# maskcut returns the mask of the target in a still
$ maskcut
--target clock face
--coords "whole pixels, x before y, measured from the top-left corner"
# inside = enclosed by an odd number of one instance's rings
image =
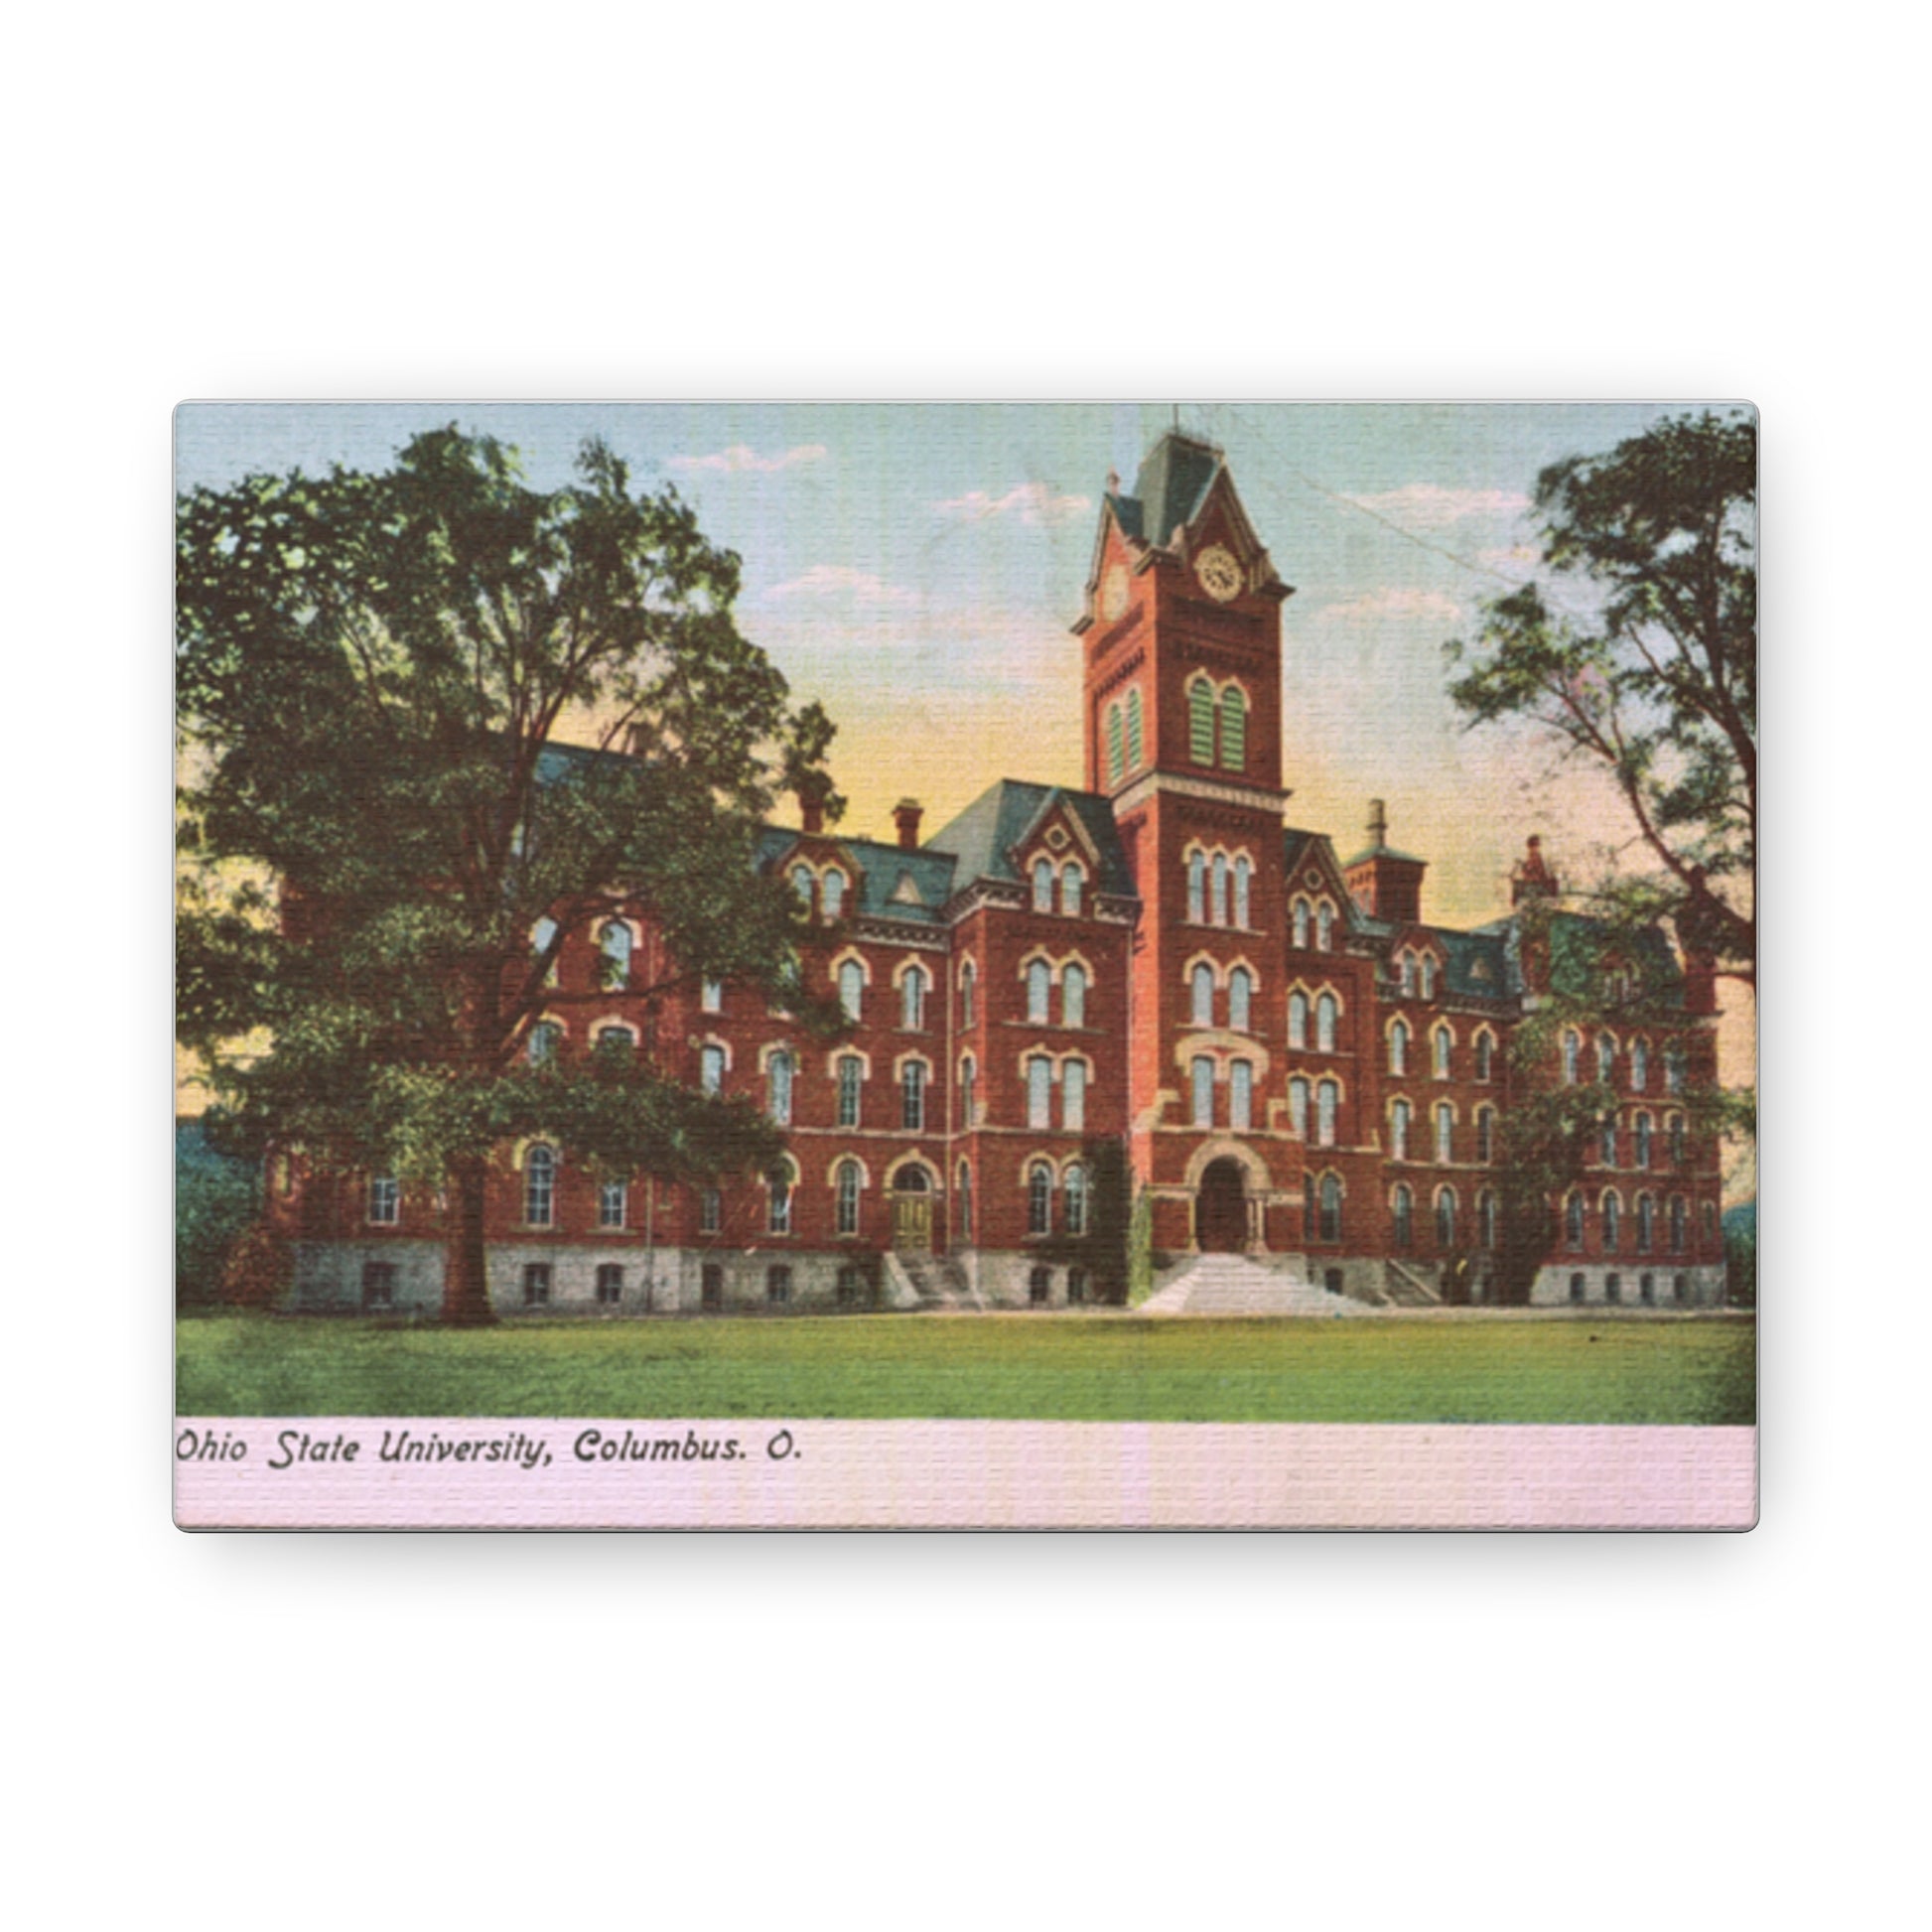
[[[1214,544],[1202,552],[1196,563],[1197,578],[1208,595],[1218,602],[1228,602],[1238,595],[1242,588],[1242,572],[1234,557],[1223,547]]]
[[[1130,600],[1129,578],[1125,566],[1117,564],[1107,571],[1102,584],[1101,597],[1103,617],[1110,621],[1117,620],[1125,614]]]

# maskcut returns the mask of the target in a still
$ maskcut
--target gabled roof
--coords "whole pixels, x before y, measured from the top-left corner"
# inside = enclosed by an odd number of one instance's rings
[[[1224,460],[1215,448],[1174,431],[1164,435],[1142,461],[1131,496],[1111,492],[1107,498],[1125,534],[1162,547],[1169,543],[1175,528],[1192,524]]]
[[[1085,831],[1097,856],[1098,876],[1092,883],[1098,893],[1132,896],[1134,891],[1109,801],[1102,795],[1005,778],[991,787],[927,842],[926,851],[949,854],[956,862],[956,889],[982,878],[1023,883],[1011,853],[1055,804],[1063,805]]]
[[[1284,886],[1291,900],[1299,885],[1299,871],[1310,864],[1317,865],[1339,896],[1339,909],[1350,931],[1374,932],[1387,931],[1366,916],[1348,893],[1328,835],[1302,828],[1284,826]]]
[[[949,856],[926,848],[911,852],[883,841],[815,835],[814,844],[834,844],[859,874],[856,914],[929,925],[938,923],[939,911],[953,894],[954,860]],[[761,871],[781,861],[800,841],[802,835],[792,828],[764,827],[757,845],[757,863]]]

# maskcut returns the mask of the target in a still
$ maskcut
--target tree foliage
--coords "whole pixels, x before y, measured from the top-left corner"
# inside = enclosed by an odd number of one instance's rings
[[[822,765],[833,728],[815,704],[794,709],[781,674],[735,625],[740,560],[707,540],[676,490],[639,491],[608,447],[586,443],[570,486],[532,489],[508,448],[450,426],[412,440],[389,471],[254,477],[182,496],[177,513],[178,688],[183,754],[179,1021],[239,1129],[341,1165],[382,1169],[452,1189],[451,1317],[483,1318],[481,1189],[488,1150],[510,1136],[551,1135],[605,1173],[681,1175],[769,1163],[776,1135],[747,1108],[698,1095],[660,1068],[617,1054],[531,1067],[524,1043],[562,946],[610,912],[641,902],[665,939],[677,975],[751,982],[818,1029],[836,1025],[830,1005],[806,994],[798,962],[809,937],[789,892],[754,869],[757,829],[783,788],[810,788],[839,813]]]
[[[1614,779],[1649,862],[1606,894],[1607,910],[1629,926],[1667,917],[1686,953],[1711,958],[1722,973],[1755,983],[1754,879],[1756,810],[1755,418],[1707,414],[1666,419],[1602,456],[1570,458],[1541,472],[1533,500],[1549,587],[1536,581],[1487,603],[1474,642],[1450,641],[1446,652],[1461,669],[1449,688],[1471,725],[1526,720]],[[1589,616],[1577,616],[1565,592],[1588,605]]]

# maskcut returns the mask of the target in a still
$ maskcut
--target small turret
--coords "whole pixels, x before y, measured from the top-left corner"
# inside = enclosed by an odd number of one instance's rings
[[[1558,898],[1561,891],[1559,880],[1549,867],[1542,853],[1540,836],[1529,835],[1525,856],[1511,872],[1511,903],[1513,907],[1533,898]]]

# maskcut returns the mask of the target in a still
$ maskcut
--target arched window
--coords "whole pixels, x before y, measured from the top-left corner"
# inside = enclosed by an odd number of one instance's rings
[[[1606,1167],[1616,1167],[1618,1154],[1616,1124],[1614,1116],[1609,1116],[1602,1121],[1599,1157],[1602,1165]]]
[[[1641,1036],[1632,1041],[1630,1049],[1630,1086],[1633,1091],[1642,1092],[1647,1089],[1649,1052],[1647,1040]]]
[[[1339,1007],[1337,999],[1332,993],[1324,992],[1317,998],[1315,1005],[1315,1044],[1318,1051],[1331,1052],[1336,1051],[1337,1028]]]
[[[1225,855],[1217,854],[1212,858],[1210,916],[1211,922],[1217,925],[1227,925],[1229,910],[1229,888],[1228,863]]]
[[[594,1043],[599,1056],[623,1058],[635,1050],[635,1036],[628,1027],[619,1024],[609,1024],[598,1029]]]
[[[1205,922],[1205,888],[1206,866],[1204,855],[1197,850],[1187,856],[1187,907],[1186,914],[1188,921],[1196,924]]]
[[[1614,1039],[1606,1034],[1598,1034],[1595,1040],[1597,1078],[1600,1083],[1609,1084],[1613,1081],[1615,1053]]]
[[[1455,1245],[1456,1198],[1452,1189],[1445,1187],[1438,1190],[1435,1201],[1436,1233],[1437,1245],[1440,1251],[1450,1251]]]
[[[703,1093],[709,1096],[717,1096],[722,1090],[726,1066],[726,1053],[724,1047],[708,1043],[701,1050],[700,1060],[701,1068],[700,1086]]]
[[[864,970],[858,961],[847,960],[839,967],[838,984],[841,1007],[846,1017],[855,1022],[862,1018],[865,979]]]
[[[913,1059],[904,1062],[901,1068],[901,1130],[908,1132],[923,1132],[925,1127],[925,1095],[927,1068],[923,1062]]]
[[[968,1055],[961,1059],[959,1073],[960,1115],[962,1128],[969,1130],[977,1124],[977,1070],[974,1056]]]
[[[379,1175],[370,1177],[367,1187],[366,1219],[373,1225],[395,1225],[399,1220],[399,1185],[394,1176]]]
[[[1126,710],[1126,758],[1128,770],[1138,769],[1143,760],[1143,706],[1140,692],[1137,686],[1129,692]]]
[[[1067,1060],[1060,1069],[1062,1130],[1072,1132],[1084,1132],[1084,1098],[1086,1082],[1086,1065],[1080,1060]]]
[[[1292,904],[1292,942],[1295,948],[1305,950],[1309,947],[1311,914],[1309,902],[1304,898],[1298,897]]]
[[[1451,1036],[1447,1027],[1439,1026],[1432,1033],[1433,1073],[1436,1079],[1447,1079],[1450,1077]]]
[[[1249,1131],[1252,1126],[1253,1071],[1249,1061],[1237,1060],[1231,1064],[1229,1074],[1229,1127],[1236,1131]]]
[[[1211,687],[1205,679],[1198,679],[1188,687],[1189,708],[1190,754],[1193,763],[1200,765],[1212,765],[1214,759],[1214,697]]]
[[[1420,998],[1426,1002],[1435,999],[1436,962],[1432,957],[1424,956],[1419,960],[1419,988]]]
[[[971,1169],[963,1160],[958,1167],[955,1192],[960,1240],[969,1243],[973,1237],[973,1202]]]
[[[533,1065],[545,1065],[554,1063],[558,1055],[564,1032],[558,1022],[540,1021],[531,1028],[528,1035],[527,1052],[529,1062]]]
[[[1450,1165],[1453,1157],[1453,1111],[1449,1103],[1440,1103],[1435,1110],[1435,1143],[1437,1165]]]
[[[794,1060],[788,1051],[780,1050],[770,1054],[766,1062],[767,1085],[767,1112],[775,1125],[790,1126],[792,1117]]]
[[[1123,722],[1121,708],[1117,705],[1108,708],[1105,725],[1108,780],[1110,784],[1118,784],[1123,774]]]
[[[1489,1083],[1493,1076],[1494,1038],[1485,1029],[1475,1035],[1475,1078],[1480,1083]]]
[[[1246,707],[1245,696],[1238,687],[1231,686],[1222,694],[1220,761],[1224,769],[1239,770],[1245,769],[1245,735]]]
[[[614,919],[605,925],[600,936],[603,986],[607,989],[621,989],[629,984],[632,937],[628,924]]]
[[[1033,911],[1039,913],[1051,913],[1053,902],[1054,868],[1048,859],[1041,857],[1035,862],[1033,869]]]
[[[846,1160],[839,1164],[836,1178],[836,1232],[841,1236],[857,1236],[860,1226],[861,1171],[857,1162]]]
[[[549,1226],[553,1223],[555,1202],[556,1155],[549,1145],[539,1144],[527,1149],[524,1162],[524,1223],[529,1226]]]
[[[1390,1073],[1398,1075],[1406,1074],[1410,1034],[1410,1030],[1406,1021],[1397,1019],[1391,1027],[1388,1037],[1389,1042],[1388,1069]]]
[[[1669,1205],[1669,1235],[1670,1247],[1673,1252],[1682,1252],[1686,1245],[1687,1223],[1686,1203],[1682,1196],[1671,1198]]]
[[[1050,968],[1045,960],[1035,959],[1029,963],[1027,971],[1027,1020],[1034,1024],[1046,1024],[1049,1018]]]
[[[858,1055],[848,1054],[840,1057],[837,1063],[837,1107],[836,1124],[843,1128],[859,1127],[861,1120],[864,1062]]]
[[[1398,1249],[1409,1249],[1413,1242],[1413,1198],[1411,1190],[1406,1184],[1398,1184],[1394,1190],[1392,1202],[1393,1242]]]
[[[1191,1004],[1190,1009],[1190,1022],[1194,1027],[1209,1028],[1213,1026],[1213,999],[1214,989],[1212,967],[1205,962],[1194,965],[1190,977]]]
[[[960,978],[961,1026],[969,1029],[976,1025],[976,1008],[977,974],[976,967],[971,960],[967,960],[962,967]]]
[[[1618,1251],[1620,1239],[1621,1205],[1619,1197],[1613,1192],[1605,1192],[1600,1201],[1601,1229],[1601,1239],[1603,1252],[1613,1254]]]
[[[1251,927],[1251,899],[1252,868],[1247,856],[1237,856],[1233,863],[1233,877],[1234,898],[1233,921],[1236,926],[1245,929]]]
[[[602,1181],[599,1190],[599,1225],[603,1228],[622,1229],[627,1223],[627,1183],[621,1179]]]
[[[1063,1182],[1065,1233],[1070,1236],[1084,1236],[1087,1231],[1088,1201],[1087,1173],[1083,1166],[1076,1163],[1066,1170]]]
[[[1318,902],[1316,909],[1316,949],[1325,952],[1332,950],[1334,907],[1324,899]]]
[[[1686,1077],[1686,1060],[1684,1052],[1679,1048],[1673,1047],[1667,1050],[1665,1057],[1665,1088],[1668,1093],[1681,1093],[1684,1089]]]
[[[1198,1128],[1213,1126],[1214,1061],[1208,1056],[1195,1056],[1191,1063],[1191,1085],[1192,1125]]]
[[[532,953],[539,959],[551,953],[550,962],[545,973],[544,984],[554,986],[558,982],[558,957],[550,951],[556,945],[560,930],[558,922],[546,916],[537,921],[532,931]]]
[[[1576,1084],[1579,1078],[1581,1046],[1581,1036],[1573,1030],[1566,1030],[1562,1037],[1562,1057],[1563,1077],[1565,1084]]]
[[[1636,1234],[1637,1248],[1640,1253],[1652,1252],[1655,1236],[1655,1205],[1653,1197],[1647,1193],[1642,1193],[1637,1198],[1637,1221]]]
[[[1233,1031],[1248,1032],[1251,1027],[1252,993],[1253,980],[1246,968],[1235,967],[1229,977],[1228,1025]]]
[[[1319,1225],[1319,1238],[1326,1242],[1336,1242],[1341,1238],[1341,1217],[1342,1191],[1339,1179],[1331,1173],[1322,1176],[1319,1189],[1320,1214]]]
[[[1483,1107],[1477,1110],[1476,1117],[1477,1150],[1476,1155],[1478,1163],[1486,1165],[1492,1163],[1495,1156],[1494,1133],[1496,1115],[1493,1108]]]
[[[921,967],[913,966],[906,969],[901,982],[902,1028],[908,1031],[921,1031],[923,1027],[924,1007],[928,984],[926,973]]]
[[[1652,1139],[1652,1120],[1648,1113],[1640,1113],[1635,1116],[1634,1129],[1633,1164],[1638,1171],[1647,1171],[1651,1163]]]
[[[1084,872],[1079,865],[1069,862],[1061,867],[1060,882],[1060,909],[1064,916],[1079,916],[1082,910],[1084,878]]]
[[[1668,1129],[1671,1165],[1682,1168],[1686,1158],[1686,1127],[1684,1115],[1671,1115],[1668,1121]]]
[[[1050,1170],[1044,1162],[1035,1162],[1030,1168],[1028,1179],[1028,1231],[1030,1235],[1045,1235],[1051,1233],[1051,1209],[1052,1177]]]
[[[1291,1048],[1306,1049],[1308,1043],[1310,1003],[1306,994],[1299,990],[1291,994],[1288,1005],[1288,1041]]]
[[[1413,955],[1406,953],[1399,958],[1399,985],[1402,998],[1415,998],[1417,986],[1417,961]]]
[[[812,902],[814,879],[809,866],[802,863],[793,866],[790,872],[790,882],[795,895],[809,910]]]
[[[1316,1114],[1317,1144],[1324,1147],[1331,1146],[1335,1143],[1340,1092],[1338,1084],[1332,1080],[1322,1080],[1316,1088]]]
[[[821,881],[821,904],[823,915],[827,920],[837,920],[842,914],[846,883],[843,874],[835,870],[828,870]]]
[[[1308,1135],[1310,1119],[1311,1084],[1306,1077],[1297,1076],[1289,1082],[1290,1117],[1292,1130],[1298,1136],[1306,1140]]]
[[[1030,1128],[1042,1129],[1050,1127],[1050,1109],[1052,1074],[1052,1062],[1042,1054],[1030,1057],[1027,1064],[1028,1086],[1028,1124]]]
[[[788,1168],[781,1166],[769,1172],[766,1176],[767,1202],[767,1232],[773,1234],[788,1234],[791,1230],[792,1174]]]
[[[1574,1191],[1567,1198],[1565,1208],[1566,1242],[1573,1251],[1582,1251],[1586,1241],[1586,1209],[1582,1194]]]
[[[1486,1251],[1494,1251],[1497,1245],[1497,1204],[1495,1194],[1486,1191],[1479,1195],[1477,1205],[1479,1246]]]
[[[1412,1107],[1406,1099],[1396,1099],[1390,1106],[1390,1152],[1392,1160],[1405,1161],[1409,1158],[1409,1146],[1412,1121]]]

